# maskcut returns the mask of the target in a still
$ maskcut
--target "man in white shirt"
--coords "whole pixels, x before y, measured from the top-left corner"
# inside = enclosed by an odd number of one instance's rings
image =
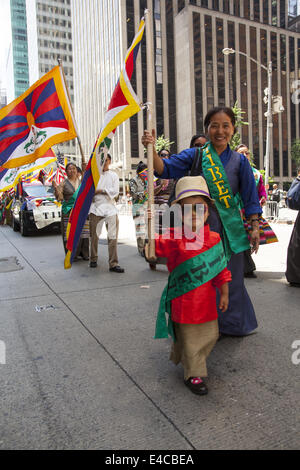
[[[98,238],[100,235],[104,221],[106,225],[108,245],[109,259],[109,270],[113,272],[124,273],[124,269],[119,266],[117,251],[117,242],[119,222],[115,200],[119,193],[119,179],[116,173],[110,170],[109,166],[111,162],[111,156],[108,154],[103,168],[103,173],[100,178],[89,212],[90,240],[90,267],[93,268],[97,267],[98,253]]]

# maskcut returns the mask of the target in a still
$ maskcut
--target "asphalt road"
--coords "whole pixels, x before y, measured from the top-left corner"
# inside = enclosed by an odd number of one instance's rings
[[[293,342],[300,339],[299,322],[300,289],[290,287],[284,278],[286,251],[292,225],[274,225],[280,243],[262,247],[255,259],[259,278],[245,280],[255,307],[259,325],[256,333],[244,338],[225,338],[218,342],[208,361],[209,377],[207,381],[210,393],[202,398],[194,395],[183,385],[182,370],[168,361],[170,340],[153,340],[156,313],[160,296],[167,279],[166,267],[161,266],[154,273],[138,254],[131,235],[119,244],[120,264],[126,268],[125,274],[109,273],[107,261],[107,249],[104,240],[100,240],[98,269],[90,269],[87,262],[81,261],[74,264],[71,270],[63,270],[63,251],[60,235],[47,235],[24,238],[9,227],[0,226],[0,449],[124,449],[137,450],[248,449],[299,449],[299,366],[292,362]],[[124,219],[121,233],[125,234],[131,222]]]

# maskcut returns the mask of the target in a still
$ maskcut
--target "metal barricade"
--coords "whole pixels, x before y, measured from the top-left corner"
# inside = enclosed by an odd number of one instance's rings
[[[265,217],[268,218],[273,219],[277,219],[279,215],[279,206],[278,202],[274,201],[267,201],[265,208]]]

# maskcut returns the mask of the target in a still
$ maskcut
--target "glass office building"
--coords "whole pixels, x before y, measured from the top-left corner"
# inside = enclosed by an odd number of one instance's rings
[[[11,21],[12,35],[12,54],[13,70],[14,92],[14,98],[18,97],[28,89],[29,85],[29,73],[28,56],[27,33],[26,10],[26,0],[10,0]]]

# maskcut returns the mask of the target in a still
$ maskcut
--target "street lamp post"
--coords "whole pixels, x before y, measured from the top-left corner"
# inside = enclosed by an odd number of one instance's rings
[[[269,170],[270,153],[271,147],[271,134],[273,125],[272,120],[272,62],[269,62],[267,71],[268,73],[268,97],[267,120],[267,124],[266,145],[265,168],[265,185],[268,190]]]
[[[264,163],[265,169],[265,185],[268,189],[269,173],[270,158],[271,142],[271,131],[273,126],[272,119],[272,64],[271,60],[268,64],[268,68],[246,54],[240,51],[236,51],[231,48],[225,48],[221,51],[224,55],[228,55],[236,53],[236,52],[244,56],[252,61],[267,71],[268,76],[268,80],[267,111],[266,115],[267,117],[267,121],[266,144],[266,151]]]

